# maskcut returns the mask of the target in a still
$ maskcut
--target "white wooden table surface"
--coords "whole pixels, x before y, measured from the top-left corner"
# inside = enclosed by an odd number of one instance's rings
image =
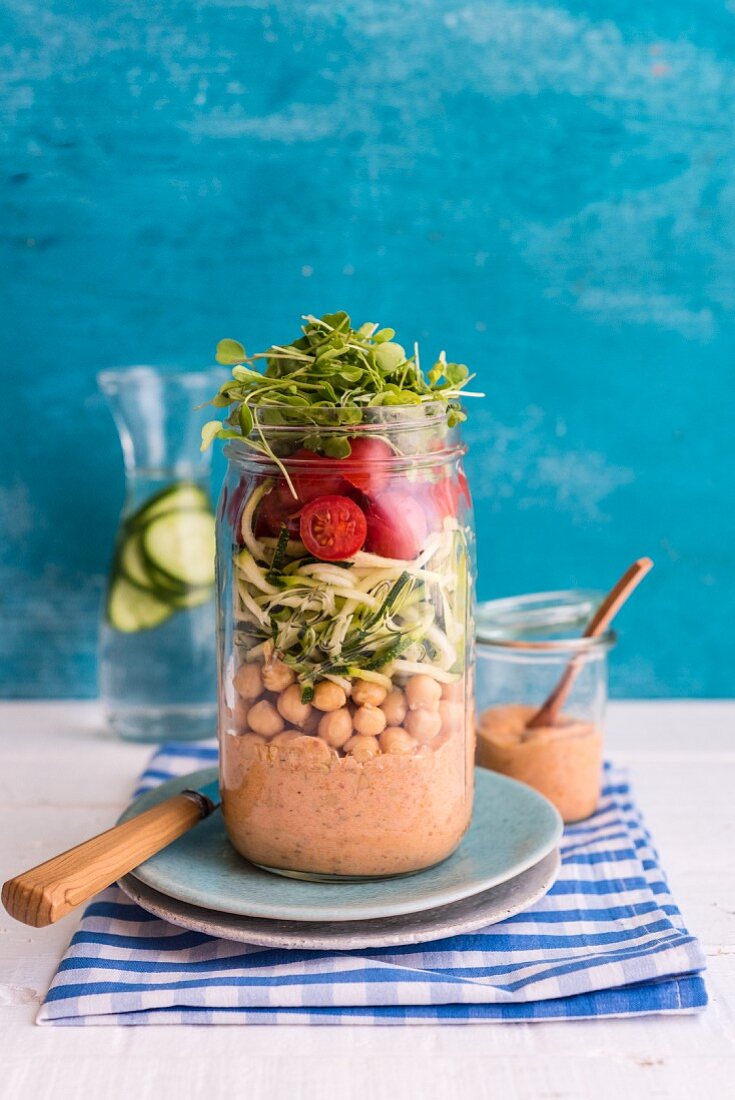
[[[404,1027],[222,1027],[37,1028],[32,1021],[78,918],[76,914],[47,929],[31,930],[0,914],[0,1098],[37,1100],[79,1098],[151,1100],[244,1096],[251,1100],[341,1100],[416,1097],[467,1100],[489,1097],[505,1100],[569,1100],[706,1097],[710,1100],[735,1096],[735,703],[645,703],[612,704],[609,717],[609,755],[630,767],[637,794],[689,928],[699,936],[707,956],[710,1005],[702,1017],[611,1021]],[[89,703],[0,703],[0,881],[114,823],[151,749],[119,743],[103,730],[98,707]]]

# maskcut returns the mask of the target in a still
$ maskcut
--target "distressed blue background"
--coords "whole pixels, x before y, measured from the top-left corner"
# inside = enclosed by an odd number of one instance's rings
[[[427,355],[441,347],[475,367],[490,397],[472,414],[470,476],[478,507],[482,597],[571,584],[605,585],[639,553],[651,552],[658,566],[622,617],[623,641],[614,658],[613,690],[634,696],[733,694],[733,361],[735,350],[735,15],[731,4],[708,2],[463,3],[176,0],[100,4],[89,0],[4,0],[0,41],[2,96],[2,429],[0,433],[0,688],[5,695],[93,695],[97,605],[123,488],[117,436],[93,381],[100,366],[145,360],[201,366],[222,334],[243,338],[251,349],[292,334],[298,314],[346,307],[357,318],[393,324],[407,343],[418,336]]]

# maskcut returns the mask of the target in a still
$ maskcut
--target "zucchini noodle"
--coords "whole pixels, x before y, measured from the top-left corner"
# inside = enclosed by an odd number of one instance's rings
[[[465,593],[459,567],[466,552],[465,531],[454,521],[445,521],[443,530],[430,535],[417,559],[406,561],[359,551],[343,562],[316,561],[299,541],[284,537],[258,540],[252,530],[256,509],[270,486],[266,483],[254,489],[242,514],[243,547],[234,554],[239,636],[254,642],[253,653],[273,652],[295,670],[305,692],[319,679],[327,679],[349,691],[350,679],[361,678],[391,689],[391,676],[406,677],[423,672],[443,683],[454,682],[462,673]],[[459,617],[452,606],[462,609]]]
[[[272,483],[266,482],[255,488],[248,499],[241,518],[241,531],[244,543],[255,559],[265,560],[266,554],[265,547],[255,538],[252,521],[256,508]]]

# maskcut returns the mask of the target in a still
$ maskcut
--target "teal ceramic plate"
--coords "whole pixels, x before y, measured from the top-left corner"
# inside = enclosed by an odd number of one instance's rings
[[[483,769],[476,769],[475,803],[471,826],[457,851],[444,862],[420,874],[390,879],[343,883],[315,883],[286,878],[257,869],[244,860],[229,844],[219,811],[132,872],[135,878],[162,894],[195,906],[223,913],[290,921],[358,921],[419,912],[472,896],[511,879],[538,863],[556,847],[562,832],[562,822],[555,808],[543,797],[525,785]],[[122,821],[187,787],[197,787],[216,777],[216,769],[210,768],[168,782],[140,797],[123,816]]]

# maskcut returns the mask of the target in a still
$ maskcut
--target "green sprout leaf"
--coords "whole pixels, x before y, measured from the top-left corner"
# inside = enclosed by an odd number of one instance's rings
[[[375,359],[377,364],[382,371],[387,374],[396,369],[401,363],[405,362],[406,358],[405,350],[401,345],[387,341],[378,345],[375,350]]]
[[[238,419],[242,434],[245,437],[249,436],[253,429],[253,417],[251,411],[245,403],[242,403],[238,411]]]
[[[330,326],[333,330],[347,332],[350,330],[350,318],[348,314],[342,310],[333,314],[326,314],[320,319],[326,324]]]
[[[348,439],[341,437],[337,437],[331,438],[327,437],[322,440],[321,445],[322,452],[332,458],[347,458],[351,453],[351,445]]]
[[[208,421],[202,428],[201,433],[201,450],[205,451],[210,447],[213,442],[219,435],[222,428],[222,422],[218,420]]]
[[[247,358],[246,352],[244,346],[236,340],[228,339],[223,339],[218,343],[216,353],[216,360],[223,365],[231,365],[241,363]]]

